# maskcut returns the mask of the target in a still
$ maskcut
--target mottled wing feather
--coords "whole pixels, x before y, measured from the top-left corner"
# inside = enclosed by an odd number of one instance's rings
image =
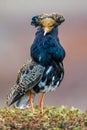
[[[35,65],[36,63],[31,60],[30,60],[26,62],[21,68],[18,73],[16,83],[18,84],[20,81],[21,75],[27,71],[28,70],[29,72],[30,67]]]
[[[30,60],[26,62],[20,70],[18,74],[16,84],[15,84],[13,89],[12,87],[12,90],[10,94],[8,99],[10,100],[10,104],[9,102],[10,105],[17,101],[19,99],[29,91],[32,90],[32,89],[41,79],[43,75],[44,69],[44,67],[35,63],[34,61]]]
[[[40,65],[39,65],[32,61],[28,61],[21,69],[19,73],[18,72],[18,77],[16,82],[17,82],[18,85],[23,87],[24,88],[28,89],[28,90],[33,88],[33,86],[34,86],[39,82],[42,77],[44,71],[44,67],[43,67]]]

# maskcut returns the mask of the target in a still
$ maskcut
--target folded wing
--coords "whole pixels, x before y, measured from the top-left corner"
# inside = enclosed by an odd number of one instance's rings
[[[16,84],[15,83],[14,88],[12,88],[11,92],[8,98],[8,105],[10,105],[16,102],[17,101],[21,99],[19,98],[23,98],[23,96],[25,97],[29,91],[31,91],[34,86],[40,81],[43,75],[44,69],[44,67],[35,63],[34,61],[30,60],[31,61],[26,61],[28,62],[24,64],[20,70],[18,74]]]

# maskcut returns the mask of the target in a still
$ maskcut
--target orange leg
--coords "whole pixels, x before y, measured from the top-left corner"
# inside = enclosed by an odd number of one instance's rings
[[[29,93],[30,103],[31,111],[34,113],[33,101],[32,96],[32,92]]]
[[[43,114],[43,103],[45,94],[42,94],[42,96],[40,102],[40,113]]]

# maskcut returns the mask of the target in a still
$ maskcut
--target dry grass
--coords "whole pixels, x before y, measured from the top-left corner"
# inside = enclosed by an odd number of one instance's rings
[[[6,108],[0,109],[0,130],[87,130],[87,111],[83,113],[78,109],[74,108],[69,109],[69,108],[63,106],[60,108],[50,107],[46,107],[44,108],[44,112],[43,116],[39,114],[39,108],[38,106],[35,107],[35,111],[34,115],[30,110],[31,109],[19,110],[15,108]]]

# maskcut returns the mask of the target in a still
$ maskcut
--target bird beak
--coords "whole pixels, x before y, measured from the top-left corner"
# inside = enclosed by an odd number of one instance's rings
[[[44,36],[50,31],[48,30],[50,29],[46,28],[44,30]]]

